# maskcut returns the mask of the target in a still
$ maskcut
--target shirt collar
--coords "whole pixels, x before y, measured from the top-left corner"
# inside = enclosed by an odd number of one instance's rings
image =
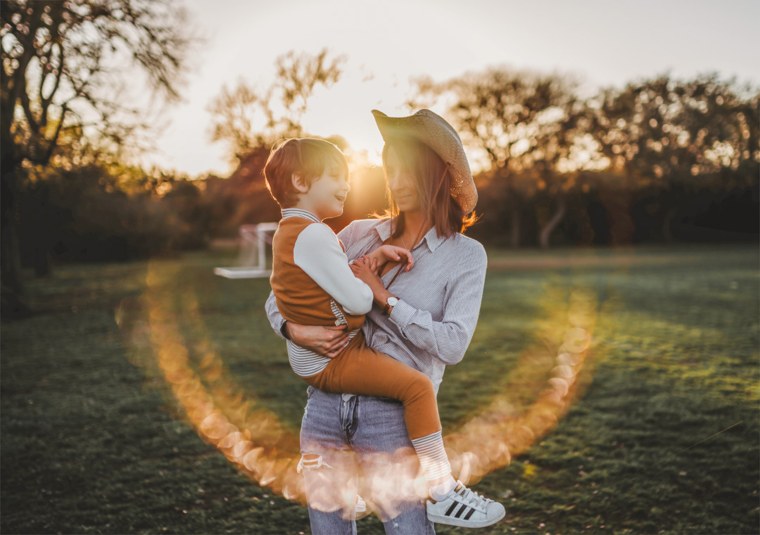
[[[447,239],[438,235],[438,234],[434,225],[424,236],[423,239],[431,252],[434,252],[440,244],[444,242]],[[383,242],[390,237],[391,227],[391,218],[386,218],[374,227],[375,230]]]
[[[300,217],[304,218],[309,219],[315,222],[320,223],[321,221],[315,214],[305,209],[299,208],[287,208],[281,209],[281,214],[282,218],[295,217]]]

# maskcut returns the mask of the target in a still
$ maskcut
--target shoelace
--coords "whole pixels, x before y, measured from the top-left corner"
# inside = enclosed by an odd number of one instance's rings
[[[475,491],[464,486],[457,494],[462,497],[462,502],[484,512],[487,510],[487,504],[493,500],[486,498]]]

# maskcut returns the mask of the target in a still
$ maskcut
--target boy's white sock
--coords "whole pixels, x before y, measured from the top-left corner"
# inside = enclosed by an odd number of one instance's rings
[[[455,487],[457,483],[455,479],[449,474],[448,480],[442,483],[435,485],[430,488],[430,495],[435,501],[439,501],[446,497]]]
[[[451,467],[443,443],[441,431],[415,439],[412,439],[412,443],[418,456],[422,468],[428,481],[434,481],[449,476],[445,483],[439,484],[431,488],[431,494],[434,490],[437,494],[442,496],[448,493],[455,486],[456,482],[451,475]]]

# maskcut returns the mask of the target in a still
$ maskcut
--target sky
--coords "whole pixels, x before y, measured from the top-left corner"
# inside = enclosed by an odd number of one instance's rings
[[[336,85],[316,90],[303,121],[306,131],[319,136],[342,135],[355,150],[366,151],[370,161],[379,162],[382,140],[369,110],[376,107],[389,115],[409,115],[403,104],[412,92],[412,76],[427,75],[438,81],[494,65],[573,75],[581,79],[581,92],[588,94],[603,86],[622,86],[626,82],[667,72],[681,78],[716,70],[723,77],[736,76],[739,82],[760,83],[760,0],[728,0],[720,3],[708,0],[533,0],[529,1],[499,0],[318,0],[184,0],[196,39],[180,102],[169,104],[144,99],[144,112],[156,126],[154,149],[140,158],[140,162],[197,176],[210,172],[225,177],[232,171],[224,142],[211,143],[209,105],[225,86],[232,87],[241,79],[262,90],[273,81],[275,58],[291,50],[313,54],[326,47],[332,57],[345,54],[344,75]]]

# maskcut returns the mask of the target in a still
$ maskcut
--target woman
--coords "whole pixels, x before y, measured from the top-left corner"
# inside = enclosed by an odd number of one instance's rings
[[[487,260],[482,244],[461,234],[476,221],[473,212],[478,196],[460,138],[448,123],[428,109],[407,117],[390,117],[376,110],[371,111],[384,138],[383,165],[392,202],[384,218],[353,221],[338,234],[349,260],[356,260],[383,243],[411,249],[416,265],[408,272],[403,272],[403,266],[390,262],[365,281],[373,291],[375,304],[363,327],[368,345],[427,374],[438,391],[446,366],[461,362],[476,327],[483,291]],[[356,453],[359,464],[379,451],[397,455],[411,447],[403,417],[403,407],[399,401],[380,398],[327,393],[308,386],[307,399],[301,430],[302,460],[317,458],[314,469],[304,471],[312,532],[319,534],[356,533],[355,520],[345,520],[341,512],[314,507],[313,494],[324,479],[318,471],[340,463],[336,452],[349,449]],[[271,293],[266,306],[274,332],[327,357],[335,357],[348,341],[343,327],[306,326],[283,321]],[[371,499],[376,503],[387,533],[436,533],[428,518],[425,504],[411,494],[392,501]]]

